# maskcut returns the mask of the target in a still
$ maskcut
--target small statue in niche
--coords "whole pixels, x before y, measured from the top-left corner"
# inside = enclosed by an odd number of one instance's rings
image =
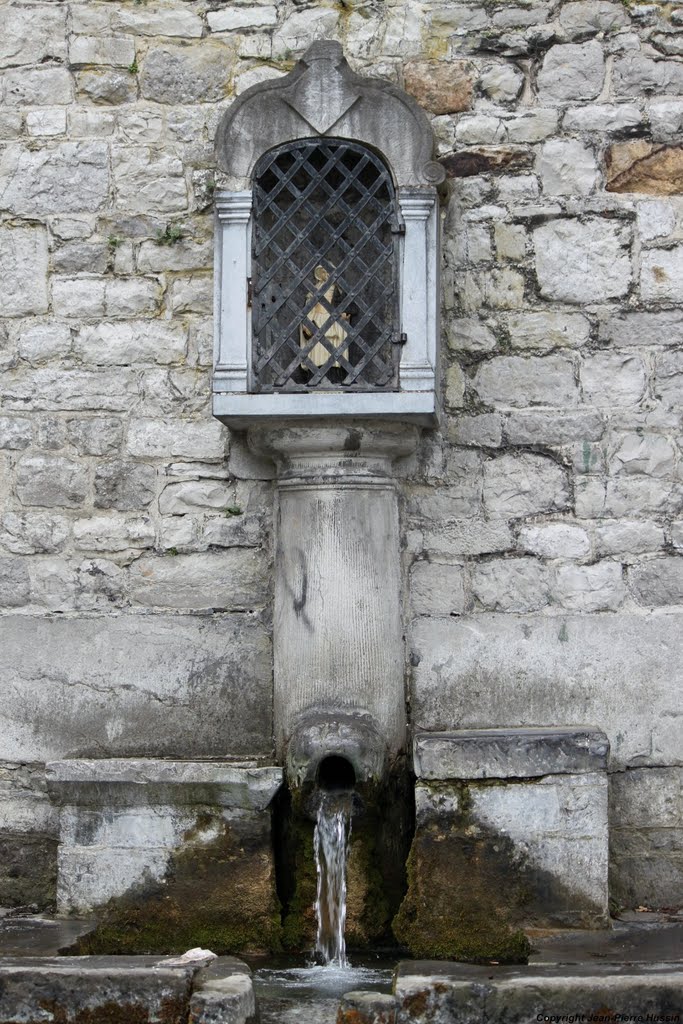
[[[326,363],[334,350],[341,358],[348,359],[348,347],[340,352],[340,348],[345,342],[348,332],[342,321],[349,321],[349,313],[342,313],[341,318],[331,322],[329,327],[324,331],[324,335],[331,343],[330,348],[318,341],[307,355],[307,359],[319,368]],[[320,329],[331,321],[335,288],[335,284],[331,283],[324,293],[325,305],[319,300],[306,315],[308,321]],[[300,324],[299,343],[301,348],[306,349],[314,332],[306,323]],[[324,266],[320,265],[313,271],[317,287],[323,287],[329,280],[330,274]],[[336,360],[331,367],[340,368],[340,363]],[[302,368],[310,370],[310,365],[302,362]],[[310,292],[307,296],[307,303],[312,299]]]

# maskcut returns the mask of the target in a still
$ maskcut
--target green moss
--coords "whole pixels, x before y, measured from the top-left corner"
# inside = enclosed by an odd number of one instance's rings
[[[523,868],[509,839],[485,829],[471,820],[469,791],[466,786],[458,787],[458,813],[446,823],[436,820],[419,826],[408,859],[408,892],[392,925],[395,936],[415,957],[473,961],[526,962],[531,945],[519,927],[521,912],[530,896]]]
[[[315,938],[316,926],[314,909],[317,885],[313,840],[314,826],[313,821],[297,816],[290,822],[290,853],[294,885],[292,894],[285,909],[285,914],[282,927],[282,944],[285,949],[298,952],[312,948]]]
[[[74,947],[66,951],[83,955],[106,954],[166,954],[183,952],[190,947],[201,946],[221,955],[251,952],[275,952],[281,949],[280,909],[275,892],[273,864],[269,842],[250,842],[248,837],[235,835],[224,822],[219,837],[203,843],[200,835],[208,823],[204,820],[188,833],[193,842],[172,856],[164,882],[110,901],[94,931],[78,940]]]

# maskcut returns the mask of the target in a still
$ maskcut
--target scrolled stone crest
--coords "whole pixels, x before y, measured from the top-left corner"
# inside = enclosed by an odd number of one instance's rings
[[[409,95],[389,83],[355,74],[349,67],[339,42],[324,40],[312,44],[288,76],[260,83],[247,90],[223,116],[216,137],[216,153],[219,167],[232,177],[248,182],[257,161],[264,152],[289,141],[316,136],[328,136],[364,142],[380,152],[388,162],[398,186],[439,185],[445,178],[443,167],[433,160],[434,138],[426,115]]]

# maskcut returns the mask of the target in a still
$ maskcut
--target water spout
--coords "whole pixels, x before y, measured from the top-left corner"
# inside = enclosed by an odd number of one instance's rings
[[[317,925],[315,956],[317,962],[343,968],[348,966],[345,941],[346,907],[347,886],[346,881],[346,867],[351,827],[353,792],[337,786],[321,790],[314,834],[314,848],[317,877],[316,913]]]

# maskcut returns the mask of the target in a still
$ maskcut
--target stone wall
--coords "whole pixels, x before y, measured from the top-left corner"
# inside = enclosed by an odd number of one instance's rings
[[[450,181],[444,231],[444,416],[441,431],[428,432],[404,484],[407,645],[413,723],[420,728],[595,723],[613,743],[614,894],[630,903],[670,904],[681,880],[680,644],[683,565],[680,385],[683,381],[683,69],[682,14],[670,4],[603,0],[252,2],[12,2],[4,11],[0,127],[0,368],[0,665],[2,842],[19,853],[29,832],[41,846],[49,889],[55,823],[44,793],[40,764],[64,756],[269,754],[271,750],[270,560],[271,468],[210,417],[213,136],[231,99],[254,82],[284,74],[314,37],[338,38],[355,69],[401,83],[429,110]],[[655,790],[662,812],[645,814],[642,794]],[[25,897],[1,880],[0,901]]]

